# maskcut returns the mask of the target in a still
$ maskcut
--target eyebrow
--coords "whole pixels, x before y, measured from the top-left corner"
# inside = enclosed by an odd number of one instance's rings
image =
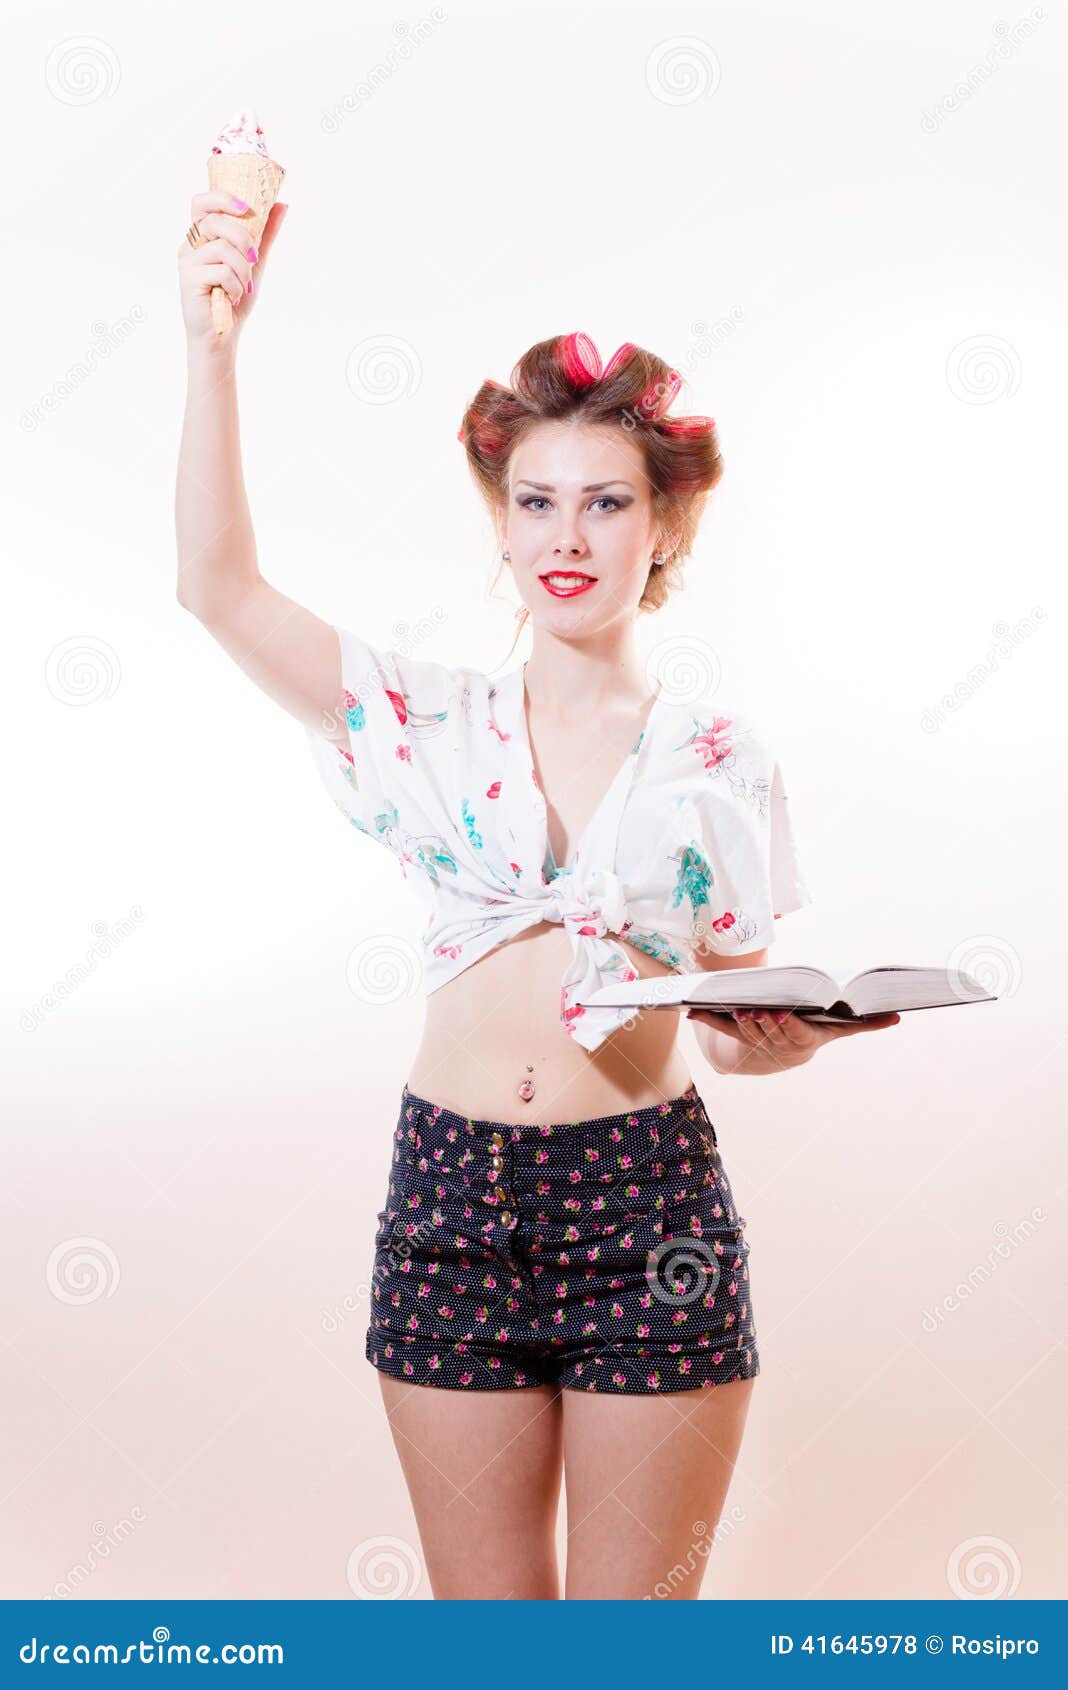
[[[633,485],[628,480],[616,479],[594,484],[588,484],[581,489],[582,492],[594,492],[613,485],[619,485],[633,489]],[[537,483],[523,478],[516,483],[517,486],[526,485],[540,491],[555,492],[556,488],[550,484]]]

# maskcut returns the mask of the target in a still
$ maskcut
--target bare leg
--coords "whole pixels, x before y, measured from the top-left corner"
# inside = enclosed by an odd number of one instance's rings
[[[755,1378],[660,1396],[611,1396],[568,1389],[563,1391],[565,1484],[567,1502],[568,1548],[565,1595],[570,1599],[696,1599],[738,1454]]]
[[[562,1413],[559,1390],[551,1386],[478,1391],[412,1385],[379,1371],[382,1396],[416,1516],[431,1588],[436,1599],[560,1599],[555,1539],[562,1469]]]

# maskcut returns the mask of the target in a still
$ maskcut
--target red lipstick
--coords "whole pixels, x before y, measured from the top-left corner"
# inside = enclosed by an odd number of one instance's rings
[[[582,572],[562,569],[557,571],[549,571],[539,577],[543,585],[552,596],[559,598],[569,598],[577,596],[586,591],[595,584],[596,578]]]

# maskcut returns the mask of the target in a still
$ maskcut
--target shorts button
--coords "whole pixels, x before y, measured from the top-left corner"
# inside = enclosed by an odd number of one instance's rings
[[[498,1200],[504,1201],[506,1197],[506,1193],[504,1189],[499,1186],[495,1187],[495,1194]]]
[[[501,1223],[506,1226],[510,1225],[512,1218],[510,1211],[504,1210],[501,1215]]]
[[[489,1142],[491,1148],[495,1151],[499,1151],[503,1146],[504,1141],[501,1133],[494,1133]]]
[[[494,1155],[491,1161],[491,1165],[495,1171],[500,1171],[503,1167],[503,1158],[499,1155]]]

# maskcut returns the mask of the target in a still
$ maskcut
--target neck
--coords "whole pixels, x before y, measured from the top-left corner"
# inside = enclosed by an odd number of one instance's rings
[[[524,666],[526,690],[531,707],[548,716],[574,720],[576,708],[592,713],[639,708],[650,703],[658,689],[650,686],[644,662],[637,651],[632,630],[629,626],[616,635],[601,634],[589,641],[565,640],[536,628],[532,653]]]

